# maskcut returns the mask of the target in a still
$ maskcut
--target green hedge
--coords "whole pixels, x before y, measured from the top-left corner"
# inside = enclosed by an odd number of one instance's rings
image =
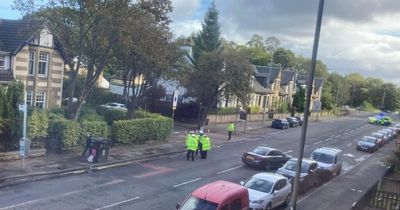
[[[52,137],[62,140],[62,148],[65,149],[73,148],[78,146],[82,146],[85,142],[88,132],[92,133],[93,137],[107,138],[109,133],[107,125],[105,121],[90,121],[84,120],[80,122],[76,121],[59,118],[55,118],[50,124],[49,132]]]
[[[216,110],[211,111],[210,114],[233,114],[237,113],[237,111],[238,109],[234,107],[222,107],[224,108],[219,108]]]
[[[127,111],[116,109],[111,109],[105,108],[101,106],[97,106],[97,113],[102,116],[103,116],[106,121],[108,125],[112,125],[114,121],[123,120],[128,119],[126,118],[127,114]]]
[[[113,141],[126,144],[139,144],[143,143],[148,140],[163,140],[167,138],[170,134],[172,129],[173,123],[172,118],[163,117],[158,115],[157,117],[152,118],[148,118],[128,120],[122,120],[114,122],[112,129],[112,137]]]

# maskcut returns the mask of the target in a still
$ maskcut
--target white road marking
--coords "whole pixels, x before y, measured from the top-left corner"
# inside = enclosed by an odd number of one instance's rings
[[[355,130],[351,130],[351,131],[348,132],[350,133],[355,132],[353,131]]]
[[[345,155],[343,156],[354,157],[354,155],[349,153],[345,153],[347,154],[343,154]]]
[[[322,141],[318,141],[313,143],[315,145],[322,143],[324,142]]]
[[[286,154],[293,152],[293,150],[289,150],[285,152],[283,153]]]
[[[32,200],[24,202],[17,204],[4,207],[1,207],[0,210],[13,209],[24,206],[29,205],[40,202],[48,200],[58,199],[59,198],[68,196],[85,192],[102,187],[104,187],[122,183],[126,181],[122,179],[115,179],[117,180],[113,180],[104,184],[99,185],[91,187],[86,188],[81,190],[77,190],[65,193],[59,195],[51,196],[34,200]]]
[[[176,188],[180,186],[181,186],[194,182],[201,180],[201,178],[196,178],[198,179],[195,179],[185,182],[178,184],[172,186],[175,188]]]
[[[97,210],[106,209],[112,207],[125,203],[135,200],[141,199],[139,198],[141,197],[137,196],[136,197],[129,199],[116,203],[105,206],[98,208],[94,209]]]
[[[219,174],[231,171],[239,168],[244,167],[241,165],[239,166],[238,166],[231,168],[221,171],[217,172],[217,174]]]
[[[327,141],[333,140],[333,138],[331,137],[328,138],[324,140]]]
[[[352,143],[349,143],[345,146],[351,147],[352,145]]]

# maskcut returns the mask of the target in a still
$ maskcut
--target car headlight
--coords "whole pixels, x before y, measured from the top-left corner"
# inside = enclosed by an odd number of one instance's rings
[[[261,204],[265,201],[263,200],[255,200],[250,203],[259,204]]]

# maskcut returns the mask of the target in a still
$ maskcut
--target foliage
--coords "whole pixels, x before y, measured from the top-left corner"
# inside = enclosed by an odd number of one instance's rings
[[[258,106],[251,106],[249,107],[250,113],[251,114],[260,113],[260,107]]]
[[[46,112],[42,110],[35,109],[32,113],[28,120],[28,138],[32,140],[30,141],[34,141],[37,139],[42,137],[46,137],[48,133],[47,132],[49,125],[49,120]]]
[[[213,110],[209,113],[216,114],[236,114],[237,112],[237,108],[233,107],[222,107],[220,108],[216,109],[218,110]]]
[[[126,119],[126,116],[127,112],[123,110],[117,109],[111,109],[100,106],[97,106],[96,109],[98,114],[104,118],[108,125],[112,125],[114,121],[116,121]]]
[[[283,102],[279,104],[276,110],[278,113],[288,113],[289,109],[289,104],[287,102]]]
[[[160,116],[159,117],[127,120],[122,120],[114,122],[112,129],[112,137],[113,141],[122,143],[127,144],[139,144],[143,143],[148,140],[164,140],[170,135],[173,124],[172,119]]]
[[[391,156],[389,156],[386,160],[386,164],[387,162],[388,166],[392,166],[396,167],[394,169],[396,173],[400,174],[400,145],[396,145],[392,152]]]
[[[85,135],[86,134],[90,133],[91,135],[95,137],[108,138],[109,136],[109,129],[106,122],[103,120],[82,120],[80,123],[82,131],[81,139],[84,139]]]
[[[295,62],[295,55],[291,50],[280,47],[274,51],[273,58],[274,63],[279,63],[284,68],[291,68],[294,66]]]
[[[304,112],[305,100],[305,89],[304,89],[301,87],[299,87],[296,92],[294,96],[293,97],[293,102],[292,106],[295,107],[296,107],[297,112]]]
[[[376,108],[370,103],[366,101],[365,101],[361,104],[360,109],[363,111],[372,112],[376,111]]]

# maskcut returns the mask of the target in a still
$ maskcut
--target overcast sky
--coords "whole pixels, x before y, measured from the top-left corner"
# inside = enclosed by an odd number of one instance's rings
[[[371,76],[393,82],[400,85],[400,12],[400,1],[394,0],[359,0],[355,1],[341,0],[326,0],[319,48],[318,58],[327,64],[330,71],[337,72],[344,75],[353,72],[358,72],[366,77]],[[296,53],[309,57],[311,56],[314,31],[318,4],[319,0],[216,0],[217,7],[220,12],[220,21],[222,29],[222,37],[241,43],[246,43],[254,33],[265,37],[274,36],[281,40],[282,46],[292,50]],[[172,0],[174,11],[171,15],[173,21],[172,28],[175,34],[187,36],[201,28],[201,21],[212,0]],[[16,19],[20,17],[19,13],[10,9],[11,0],[0,0],[0,18]]]

